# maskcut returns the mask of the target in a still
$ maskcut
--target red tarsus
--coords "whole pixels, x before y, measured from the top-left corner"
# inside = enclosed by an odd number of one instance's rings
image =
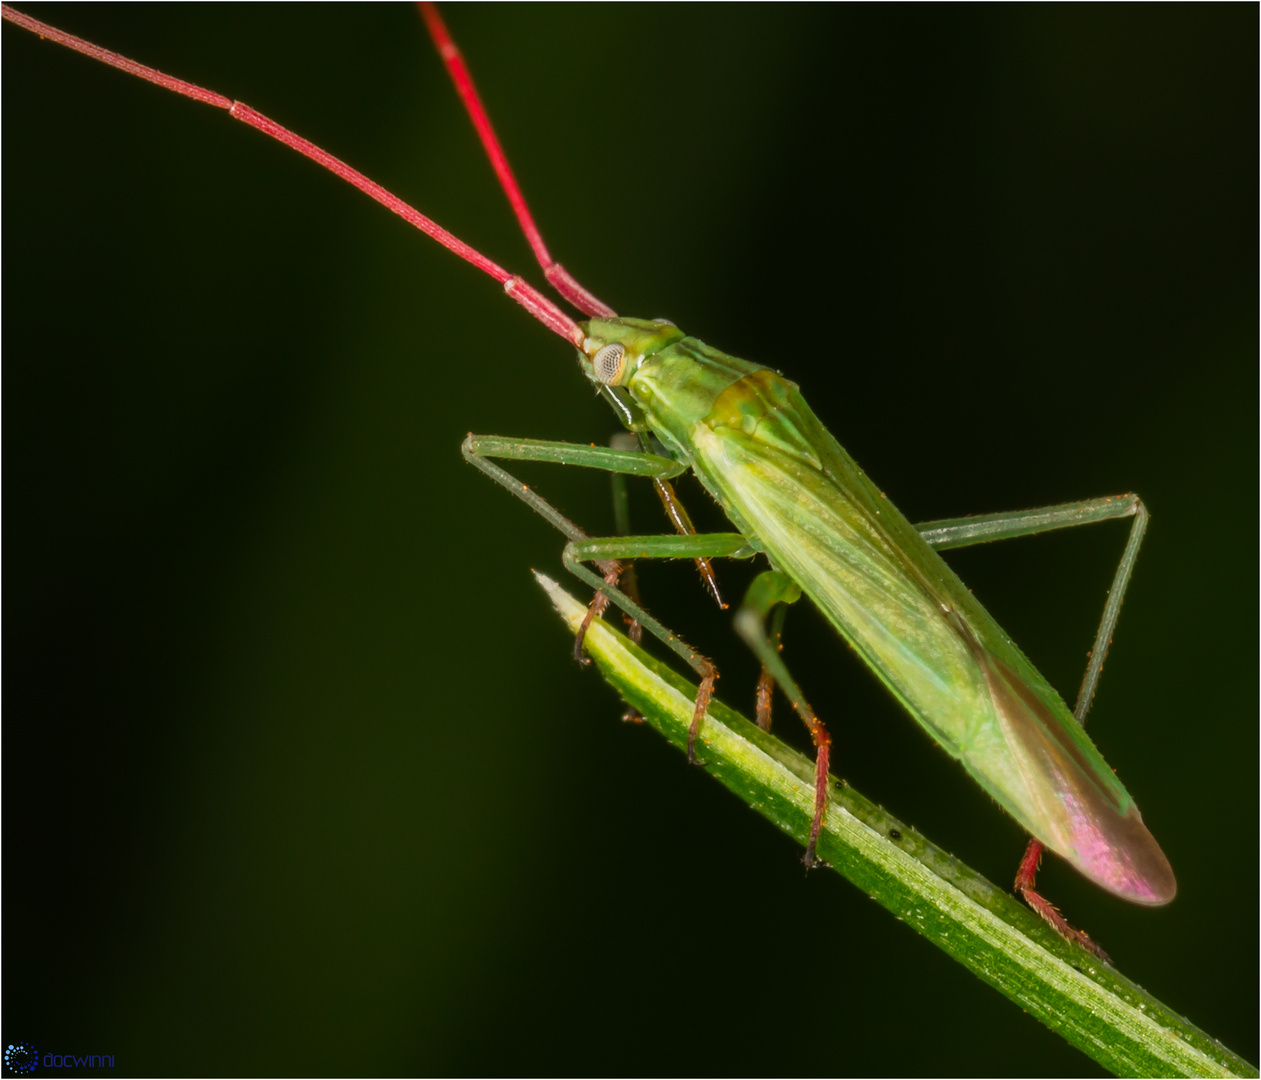
[[[1043,844],[1035,838],[1031,838],[1021,861],[1013,888],[1022,899],[1061,936],[1077,943],[1104,962],[1111,962],[1105,951],[1092,940],[1088,934],[1072,927],[1063,917],[1055,906],[1035,891],[1036,876],[1043,851]]]

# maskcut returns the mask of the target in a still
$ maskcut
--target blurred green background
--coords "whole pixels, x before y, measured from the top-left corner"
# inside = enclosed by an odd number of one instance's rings
[[[4,27],[5,1037],[56,1052],[114,1053],[121,1073],[1077,1074],[1094,1066],[833,874],[802,875],[794,846],[646,730],[622,725],[613,694],[570,659],[568,638],[527,571],[559,572],[560,537],[460,460],[466,431],[602,442],[615,425],[562,346],[479,275],[340,182],[222,115]],[[1138,490],[1154,515],[1090,728],[1171,859],[1182,890],[1169,908],[1145,911],[1109,897],[1049,859],[1044,890],[1110,950],[1121,970],[1249,1059],[1257,1060],[1257,8],[498,6],[447,11],[553,253],[623,313],[669,317],[714,346],[783,369],[855,457],[913,521]],[[248,102],[364,170],[503,264],[540,278],[411,8],[39,7],[33,13],[143,61]],[[910,722],[812,611],[789,618],[788,655],[836,740],[836,772],[999,883],[1010,880],[1024,843],[1017,827]],[[1125,531],[1112,526],[952,554],[951,562],[1050,679],[1072,698]],[[642,570],[648,605],[721,663],[720,697],[747,711],[756,672],[688,566]],[[541,468],[522,472],[594,533],[611,525],[607,482],[592,472]],[[697,520],[718,527],[718,509],[686,483]],[[649,493],[636,506],[639,528],[664,527]],[[722,568],[727,591],[738,596],[748,569]],[[785,709],[782,736],[807,744]]]

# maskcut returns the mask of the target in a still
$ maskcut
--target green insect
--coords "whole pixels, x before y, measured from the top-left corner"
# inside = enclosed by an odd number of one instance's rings
[[[778,683],[811,734],[816,750],[815,811],[804,860],[811,867],[827,802],[831,738],[779,654],[785,607],[807,595],[927,732],[1036,838],[1020,868],[1016,888],[1056,929],[1099,951],[1032,888],[1042,843],[1098,884],[1121,898],[1145,905],[1165,905],[1177,893],[1173,871],[1130,796],[1082,730],[1146,525],[1147,512],[1134,495],[915,527],[889,503],[811,411],[794,383],[765,366],[733,357],[688,336],[668,320],[620,318],[553,263],[535,227],[455,46],[431,3],[420,7],[545,274],[569,301],[595,317],[577,328],[552,327],[575,342],[581,369],[640,443],[637,451],[470,436],[463,445],[467,459],[566,533],[565,566],[597,590],[588,621],[610,600],[688,663],[701,679],[688,738],[688,759],[694,760],[716,673],[711,663],[647,613],[634,597],[617,587],[626,559],[693,558],[717,597],[708,559],[763,554],[773,567],[755,578],[736,617],[736,629],[764,666],[757,718],[768,727],[770,684]],[[934,550],[1124,517],[1135,518],[1073,713]],[[654,478],[667,513],[682,536],[593,539],[489,458],[565,463]],[[698,536],[667,481],[690,469],[740,531]]]
[[[815,417],[793,383],[770,369],[726,355],[660,321],[608,318],[584,323],[583,373],[617,404],[629,428],[643,437],[642,452],[470,436],[464,450],[471,461],[570,535],[565,564],[680,655],[702,678],[688,744],[692,757],[715,676],[713,667],[615,586],[623,559],[766,555],[773,567],[754,580],[736,617],[736,628],[792,702],[816,743],[816,811],[805,859],[809,866],[825,809],[830,738],[780,657],[777,645],[785,606],[807,595],[924,728],[1022,825],[1099,885],[1126,899],[1151,906],[1169,902],[1177,891],[1172,871],[1134,804],[1060,698],[939,557],[934,550],[1130,516],[1136,518],[1080,693],[1082,717],[1090,702],[1146,521],[1146,511],[1134,496],[913,527],[883,496]],[[589,539],[534,493],[486,458],[564,462],[666,480],[690,468],[740,529],[736,534]],[[1031,876],[1023,889],[1040,913],[1053,914],[1031,890]],[[768,635],[764,622],[774,612],[777,625]],[[598,560],[605,578],[584,567]]]
[[[469,460],[533,505],[568,534],[567,565],[683,657],[702,677],[691,741],[703,740],[704,713],[715,673],[710,663],[655,621],[619,584],[625,559],[764,555],[772,567],[756,579],[736,617],[737,628],[766,668],[763,690],[778,682],[811,732],[817,753],[816,814],[806,861],[814,862],[814,841],[825,812],[830,739],[777,651],[786,607],[805,594],[922,725],[1030,832],[1107,890],[1138,903],[1165,904],[1175,893],[1173,874],[1129,796],[1081,730],[1146,520],[1141,504],[1130,496],[1007,515],[913,527],[877,490],[815,417],[792,382],[767,367],[727,356],[665,322],[619,318],[558,272],[549,273],[593,318],[577,325],[522,283],[496,267],[489,270],[534,314],[577,347],[584,374],[610,403],[637,442],[632,450],[471,436],[465,447]],[[1118,571],[1075,716],[936,554],[936,549],[1133,516],[1131,540]],[[591,539],[492,463],[489,458],[564,462],[653,478],[681,533],[689,532],[687,518],[667,482],[690,468],[739,530],[721,534]],[[1031,874],[1022,879],[1034,905]]]

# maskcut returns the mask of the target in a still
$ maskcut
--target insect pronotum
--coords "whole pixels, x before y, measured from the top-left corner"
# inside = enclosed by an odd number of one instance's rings
[[[281,361],[284,365],[284,372],[286,376],[294,380],[301,380],[310,377],[302,373],[307,364],[309,348],[308,339],[314,334],[306,327],[306,318],[289,316],[281,318],[281,326],[277,327],[273,325],[270,329],[265,328],[257,332],[267,343],[267,348],[260,350],[260,357],[271,358],[285,356],[286,349],[292,349],[291,353],[288,358]],[[511,387],[518,386],[529,386],[537,379],[548,378],[544,375],[531,375],[516,382],[510,381],[518,377],[514,373],[508,372],[502,378],[509,388],[504,389],[496,385],[483,385],[469,395],[475,398],[489,398],[492,403],[492,408],[488,413],[470,418],[465,415],[457,415],[442,419],[446,424],[447,432],[455,431],[458,437],[470,426],[475,426],[480,430],[505,430],[514,433],[522,429],[520,422],[513,419],[507,412],[505,406],[503,410],[503,417],[493,410],[493,403],[497,401],[496,395],[501,395],[505,397],[510,397],[521,392],[518,390],[514,391]],[[211,279],[207,284],[207,293],[215,298],[213,307],[222,308],[247,307],[259,302],[255,298],[258,294],[258,284],[247,277],[251,271],[248,267],[241,271],[236,281],[231,280],[225,275],[208,275]],[[733,335],[728,335],[721,326],[717,324],[716,320],[709,324],[704,323],[703,317],[699,319],[692,319],[687,321],[688,329],[696,329],[701,332],[701,336],[705,337],[709,340],[717,341],[724,346],[730,348],[736,352],[747,355],[755,351],[744,341],[743,335],[751,333],[742,328],[738,328],[735,333],[743,337],[739,342],[733,341]],[[252,371],[259,371],[259,374],[252,377],[258,379],[266,377],[261,368],[261,366],[256,359],[248,364],[232,355],[224,348],[222,352],[212,355],[206,356],[206,362],[200,370],[205,370],[208,374],[195,376],[196,378],[208,381],[213,378],[214,365],[223,365],[230,368],[238,365],[246,370],[246,377],[251,377]],[[580,438],[599,437],[603,430],[602,425],[598,431],[592,431],[591,426],[591,418],[580,423],[567,422],[569,425],[566,431],[558,432],[552,425],[550,419],[543,418],[547,421],[536,425],[531,422],[529,434],[546,435],[559,434],[564,436]],[[678,308],[665,293],[665,286],[661,286],[662,296],[648,295],[641,300],[633,297],[630,301],[626,302],[626,307],[630,309],[633,302],[635,309],[643,309],[653,314],[671,314],[683,321]],[[194,353],[193,357],[188,356],[186,351],[183,355],[179,348],[173,344],[167,351],[166,363],[170,365],[170,369],[166,376],[169,380],[184,379],[186,387],[193,377],[188,375],[188,371],[195,358],[196,348],[188,350]],[[930,502],[922,509],[922,516],[934,516],[940,514],[947,514],[976,505],[972,497],[965,495],[961,496],[952,494],[949,498],[939,496],[940,501],[934,503]],[[1031,497],[1017,496],[1018,500],[1025,502],[1034,502],[1044,499],[1048,501],[1058,498],[1065,498],[1077,493],[1083,493],[1082,485],[1077,482],[1062,478],[1058,486],[1049,489],[1045,495],[1036,495]],[[226,442],[230,439],[232,431],[248,433],[251,429],[250,422],[254,419],[247,409],[244,423],[239,416],[235,418],[235,425],[225,422],[220,430],[208,430],[205,434],[206,441],[198,444],[204,446],[213,438],[222,439]],[[85,355],[85,364],[91,362],[94,366],[88,369],[88,376],[100,382],[107,380],[113,382],[118,376],[108,374],[111,370],[110,365],[114,363],[116,359],[121,359],[115,354],[99,355],[89,361]],[[876,467],[877,474],[884,480],[891,469],[882,464],[878,464],[881,460],[881,455],[876,453],[871,442],[873,435],[865,434],[860,432],[857,437],[861,443],[866,443],[861,450],[855,451],[860,454],[860,461],[871,461]],[[225,125],[216,119],[203,121],[199,119],[194,120],[190,119],[189,122],[200,128],[213,128],[222,132],[222,128],[228,130],[215,138],[220,138],[223,145],[235,141],[249,142],[240,131],[234,129],[229,125]],[[549,238],[554,250],[563,252],[570,264],[581,265],[581,256],[578,257],[579,261],[575,264],[575,258],[569,254],[573,249],[563,231],[570,224],[562,220],[558,227],[561,231],[558,235],[554,229],[549,228]],[[255,101],[261,104],[271,105],[271,100],[265,97],[260,97],[258,93],[244,88],[238,91],[236,85],[232,84],[232,79],[226,76],[218,76],[211,80],[208,76],[206,80],[217,86],[222,85],[233,92],[238,93],[247,100]],[[181,199],[171,208],[172,212],[168,222],[168,228],[193,229],[193,225],[186,223],[185,218],[189,215],[189,208],[197,205],[191,202],[185,203],[185,200]],[[950,432],[949,441],[957,445],[952,449],[956,449],[962,454],[967,455],[967,442],[968,434],[960,429],[965,425],[956,417],[944,425],[947,432]],[[563,409],[567,407],[567,403],[575,401],[583,395],[578,391],[569,392],[565,390],[562,384],[565,376],[572,377],[572,372],[565,369],[562,373],[562,378],[557,381],[557,394],[561,395],[569,393],[569,398],[561,398],[555,403],[549,402],[541,403],[541,408],[545,408],[550,412],[556,409]],[[876,384],[877,389],[874,394],[868,395],[871,401],[880,403],[880,411],[888,410],[893,403],[890,398],[891,393],[900,389],[899,384],[901,380],[890,380],[886,379],[884,392],[879,391],[879,379]],[[255,388],[258,392],[252,407],[256,412],[265,408],[269,402],[282,400],[280,393],[271,388],[271,384],[259,384],[255,383]],[[896,326],[886,318],[880,318],[880,334],[869,334],[870,338],[877,339],[883,337],[887,342],[890,337],[910,334],[910,330],[905,330],[900,326]],[[103,436],[98,434],[94,437],[98,442],[102,437],[108,440],[122,440],[123,436],[119,432],[123,430],[131,430],[131,418],[129,415],[117,420],[117,427],[107,428]],[[62,333],[71,333],[71,329],[67,327],[57,327],[47,322],[43,322],[43,336],[50,351],[60,343],[56,340]],[[117,507],[117,503],[112,503],[107,500],[100,500],[98,504],[95,520],[104,528],[108,528],[108,521]],[[1072,617],[1078,621],[1078,631],[1079,635],[1083,634],[1080,623],[1083,619],[1088,623],[1093,614],[1094,603],[1083,600],[1077,609],[1072,612]],[[343,361],[348,356],[353,356],[359,365],[367,362],[361,358],[358,350],[351,354],[352,343],[347,334],[339,344],[339,355]],[[155,108],[173,117],[177,115],[181,117],[188,112],[188,107],[180,103],[174,102],[169,104],[156,105]],[[236,474],[242,476],[249,477],[252,471],[250,458],[248,453],[238,447],[235,453],[246,459],[236,464]],[[810,399],[816,408],[820,408],[820,393],[814,390],[815,382],[811,380],[809,376],[803,373],[800,380],[807,391]],[[979,505],[988,506],[1020,505],[1020,501],[1014,503],[1009,495],[1005,497],[996,496],[988,497]],[[416,144],[410,152],[410,156],[418,159],[424,157],[428,152],[421,136],[416,135]],[[843,265],[848,254],[843,245],[838,245],[833,262],[838,268],[837,273],[844,271]],[[600,291],[618,295],[620,299],[627,294],[620,282],[610,287],[601,281]],[[769,358],[778,363],[783,363],[768,345],[762,345],[757,351],[757,355]],[[543,363],[547,362],[545,358],[536,365],[533,357],[522,356],[517,362],[521,368],[541,367]],[[164,320],[171,319],[175,317],[157,310],[149,311],[149,323],[156,321],[160,324]],[[257,151],[251,148],[246,153],[257,153],[259,157],[271,161],[279,161],[281,154],[267,151]],[[1086,491],[1101,490],[1110,490],[1109,484],[1101,481],[1092,480],[1084,486]],[[520,317],[515,312],[509,311],[503,315],[490,314],[485,318],[496,319],[502,317],[505,325]],[[837,337],[851,328],[847,325],[829,326],[828,335],[830,339]],[[917,444],[922,448],[930,447],[935,444],[939,446],[942,440],[940,430],[937,437],[930,439],[924,438]],[[142,98],[147,94],[149,98],[159,98],[155,91],[140,90],[136,91],[121,91],[126,94],[133,95],[137,98]],[[316,227],[312,225],[312,239],[308,242],[314,246],[328,243],[319,233]],[[127,391],[137,391],[144,385],[140,376],[133,375],[128,377],[135,381],[129,386],[123,388]],[[1114,748],[1123,745],[1128,734],[1124,735],[1114,733],[1111,738],[1110,746]],[[890,491],[901,504],[903,498],[900,492],[904,489],[897,486],[897,482],[890,482]],[[802,287],[812,289],[818,289],[821,294],[824,290],[824,285],[819,284],[817,280],[818,275],[814,275],[816,280],[810,280]],[[515,360],[519,351],[529,347],[531,343],[527,341],[519,345],[514,342],[511,347],[511,351]],[[367,221],[376,211],[369,206],[364,212],[352,211],[358,215],[358,219]],[[211,384],[209,388],[211,393],[226,393],[227,383]],[[1079,640],[1070,651],[1075,659],[1085,647],[1085,640]],[[634,238],[628,235],[625,239],[619,236],[619,251],[628,250],[632,246],[628,241]],[[871,355],[870,347],[861,343],[853,350],[856,355]],[[265,193],[259,192],[252,201],[261,206],[269,205]],[[251,222],[251,227],[259,227],[260,223],[266,228],[264,212],[260,210],[257,218]],[[541,355],[546,353],[546,357],[554,359],[555,354],[553,349],[549,349],[545,343],[538,346]],[[129,446],[128,448],[134,455],[139,456],[144,450],[148,443],[143,443],[139,446]],[[175,70],[180,71],[177,60],[168,60],[162,59],[160,63]],[[803,663],[801,672],[804,682],[808,683],[811,681],[809,667]],[[753,335],[764,334],[769,342],[772,331],[768,325],[767,329],[751,331]],[[116,284],[111,281],[101,282],[98,275],[97,292],[103,287],[113,288]],[[132,288],[125,291],[131,293],[133,297],[144,297],[143,288]],[[133,330],[133,333],[140,333],[149,334],[153,332],[152,325],[142,326],[137,330]],[[345,143],[333,143],[336,149],[345,156],[350,157],[353,156],[344,149]],[[416,290],[417,295],[411,297],[411,303],[417,304],[424,299],[422,290]],[[206,389],[204,383],[200,385],[194,385],[185,391],[191,396],[194,392]],[[502,347],[497,346],[490,351],[490,356],[502,358],[503,354]],[[93,440],[81,435],[86,450],[90,453],[93,445]],[[91,412],[86,404],[79,412],[71,412],[77,416],[90,416]],[[1168,527],[1168,513],[1164,512],[1160,517],[1160,525],[1162,529]],[[1128,781],[1132,779],[1133,768],[1127,763],[1124,769],[1124,774]],[[381,300],[375,307],[381,308],[390,306],[393,297]],[[972,402],[977,402],[977,392],[974,384],[967,399]],[[1141,801],[1150,814],[1151,795],[1146,795]],[[914,402],[907,402],[899,401],[898,406],[914,410]],[[858,749],[846,754],[847,758],[858,758],[862,755]],[[268,469],[273,469],[277,467],[269,461],[265,452],[261,456],[266,463]],[[436,79],[433,84],[435,95],[444,92]],[[1103,582],[1096,582],[1091,591],[1091,595],[1097,594]],[[178,429],[179,421],[172,419],[167,419],[168,426]],[[488,504],[495,504],[493,493],[487,493],[485,500]],[[127,315],[127,321],[134,325],[144,321]],[[441,470],[444,466],[438,461],[436,453],[434,457],[436,464],[432,465],[433,469]],[[56,500],[50,499],[51,512],[56,513],[58,509]],[[298,174],[301,170],[302,166],[299,162],[288,175]],[[243,178],[243,182],[252,184],[256,182],[252,174]],[[844,732],[845,724],[838,711],[839,730]],[[272,487],[264,487],[259,489],[260,493],[257,498],[264,498],[263,492],[271,491]],[[482,338],[492,337],[491,332],[483,327],[481,333]],[[670,274],[675,272],[666,267],[662,272],[664,277],[668,280]],[[141,49],[133,46],[129,50],[141,54],[144,59],[150,58],[144,55]],[[837,183],[844,183],[845,178],[843,173],[836,173]],[[312,133],[308,124],[299,125],[304,133]],[[278,306],[277,300],[269,299],[262,302],[272,306]],[[843,323],[863,321],[855,317],[843,319]],[[945,770],[948,766],[938,761],[935,767],[939,770]],[[149,133],[148,127],[152,122],[146,121],[146,128],[141,129],[147,138]],[[499,123],[502,131],[507,124],[500,114]],[[420,256],[413,258],[409,256],[412,262],[422,261],[427,256]],[[696,302],[688,301],[688,311],[698,306]],[[948,367],[952,365],[952,361],[948,359],[942,362],[940,366]],[[469,288],[471,294],[477,289],[477,283],[470,283]],[[1007,468],[1007,462],[1002,462],[995,467],[1000,470]],[[1123,483],[1128,482],[1129,476],[1118,477],[1118,482]],[[853,372],[852,377],[861,379],[864,373],[860,372]],[[594,180],[588,179],[582,186],[594,186]],[[169,403],[157,404],[157,409],[169,408]],[[103,619],[98,627],[103,628],[108,626],[108,620]],[[1027,638],[1017,630],[1017,638],[1023,642]],[[10,230],[14,228],[12,212],[9,214]],[[263,442],[263,451],[269,449],[266,443],[266,437],[261,437]],[[802,272],[801,277],[806,280],[811,277],[810,273]],[[1105,678],[1104,687],[1105,700],[1109,684]],[[848,446],[852,440],[847,432],[844,437]],[[458,471],[453,469],[451,474],[438,474],[444,476],[459,475]],[[13,287],[12,281],[13,273],[10,269],[10,294]],[[292,345],[296,335],[298,343],[297,349],[293,349]],[[46,251],[42,257],[47,261],[52,257]],[[243,287],[239,284],[243,276],[248,283]],[[728,671],[728,682],[735,678],[733,673]],[[780,727],[784,726],[787,718],[781,716]],[[941,450],[942,458],[953,450]],[[860,424],[868,422],[861,414],[859,418]],[[276,168],[287,170],[290,166],[277,165]],[[405,392],[401,388],[396,392],[396,396],[400,396]],[[513,264],[518,266],[522,264],[522,260],[516,259]],[[461,483],[465,484],[469,483],[467,476],[462,478]],[[63,61],[47,61],[53,64],[62,65]],[[974,574],[970,571],[965,575],[971,580]],[[621,185],[620,179],[610,182],[615,185]],[[525,531],[516,526],[511,526],[514,531]],[[365,353],[371,350],[369,346],[365,346],[362,351]],[[806,358],[812,363],[817,357],[811,356]],[[15,351],[11,347],[10,354],[10,359],[15,355]],[[53,50],[43,49],[44,54],[50,54]],[[824,350],[815,349],[810,351],[818,354]],[[836,213],[840,216],[844,208],[839,208]],[[365,502],[370,500],[366,494],[362,497]],[[1099,728],[1100,737],[1104,737],[1103,729]],[[1001,873],[1003,868],[1000,864],[996,872]],[[847,228],[858,228],[863,227],[858,225],[852,225]],[[601,270],[596,270],[596,276],[601,277]],[[537,335],[532,340],[536,341],[540,339],[541,335]],[[123,509],[128,508],[130,504],[124,502]],[[452,127],[457,122],[453,117],[451,121]],[[127,397],[126,393],[120,393],[118,397]],[[397,505],[402,499],[392,499]],[[431,63],[432,59],[426,56],[425,61]],[[331,183],[324,183],[325,187],[331,188]],[[457,207],[457,220],[451,224],[459,224]],[[1115,673],[1110,670],[1109,678],[1113,677]],[[492,236],[493,242],[494,230],[488,229]],[[213,206],[206,212],[214,213]],[[979,347],[973,351],[978,353],[982,351]],[[860,332],[864,332],[861,326],[856,328]],[[599,169],[593,169],[592,173],[598,173]],[[488,197],[486,205],[492,205]],[[913,428],[917,425],[913,422],[909,425]],[[1121,640],[1125,642],[1126,638],[1124,633]],[[405,241],[400,241],[399,245],[401,248]],[[314,181],[318,186],[323,181]],[[12,378],[12,363],[9,370]],[[323,425],[316,424],[312,426],[317,428]],[[813,696],[817,697],[819,692],[815,691]],[[782,312],[779,321],[782,326]],[[940,468],[940,462],[933,463]],[[181,153],[191,153],[191,151],[181,151]],[[96,181],[97,177],[91,177],[92,181]],[[126,231],[121,226],[119,232]],[[435,442],[440,441],[435,434]],[[467,45],[465,51],[471,51]],[[316,370],[320,370],[316,361]],[[144,391],[149,394],[156,391]],[[457,653],[461,650],[457,649],[452,651]],[[174,122],[183,123],[182,119]],[[106,148],[113,144],[106,143]],[[160,631],[161,624],[159,620],[158,626]],[[1124,629],[1129,632],[1129,625]],[[220,153],[224,151],[218,150],[214,153]],[[104,169],[105,158],[101,168]],[[268,210],[269,215],[275,211]],[[926,347],[931,351],[932,345]],[[447,484],[445,479],[440,483]],[[1067,679],[1073,678],[1070,673]],[[857,304],[861,308],[861,300]],[[620,190],[620,187],[615,187],[615,190]],[[107,221],[105,227],[110,227]],[[628,229],[629,234],[634,229]],[[479,242],[485,243],[479,237]],[[532,557],[542,558],[542,555]],[[448,301],[440,302],[445,305]],[[195,512],[192,516],[197,519]],[[787,311],[786,307],[780,311]],[[516,402],[511,402],[507,404],[516,404]],[[194,431],[194,435],[201,434]],[[544,545],[540,544],[540,551]],[[522,558],[522,565],[526,560]],[[46,264],[37,264],[41,267]],[[567,366],[561,363],[562,368]],[[124,334],[123,341],[127,339]],[[187,520],[187,515],[182,520]],[[647,226],[641,225],[641,229]],[[469,279],[473,275],[467,275]],[[322,386],[316,389],[324,389]],[[470,393],[466,389],[465,394]],[[458,414],[461,410],[455,410]],[[597,420],[597,424],[603,423]],[[192,441],[191,435],[188,441]],[[848,707],[844,711],[848,713]],[[126,137],[121,135],[117,138]],[[11,305],[10,311],[14,310]],[[825,707],[820,705],[821,710]],[[501,109],[496,111],[502,113]],[[693,634],[689,636],[700,636]],[[976,362],[983,362],[981,359]],[[115,77],[116,81],[121,81]],[[522,165],[518,165],[519,170]],[[71,182],[67,180],[67,185]],[[575,217],[580,216],[575,213]],[[711,283],[710,288],[714,288]],[[986,403],[982,400],[981,404]],[[75,391],[81,392],[81,389]],[[472,496],[476,498],[481,496]],[[486,549],[477,549],[481,551]],[[879,215],[871,215],[878,217]]]

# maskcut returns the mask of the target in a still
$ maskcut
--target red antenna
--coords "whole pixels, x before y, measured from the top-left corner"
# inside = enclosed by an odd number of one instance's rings
[[[245,104],[147,66],[62,31],[2,4],[0,14],[5,20],[84,55],[189,98],[227,111],[232,116],[311,159],[364,193],[503,285],[504,291],[546,327],[582,350],[585,337],[580,326],[543,293],[503,268],[352,167]],[[574,296],[590,297],[558,264],[552,263],[535,228],[530,243],[548,262],[544,269],[550,279],[566,282],[557,289],[587,314],[613,314],[609,309],[590,296],[592,307],[574,300]],[[514,181],[508,197],[522,199]],[[521,207],[533,230],[533,224],[521,199]]]
[[[546,278],[561,295],[581,311],[593,317],[615,318],[617,313],[593,295],[556,262],[551,258],[492,126],[461,53],[451,37],[433,2],[420,0],[417,5],[436,46],[523,231]]]

